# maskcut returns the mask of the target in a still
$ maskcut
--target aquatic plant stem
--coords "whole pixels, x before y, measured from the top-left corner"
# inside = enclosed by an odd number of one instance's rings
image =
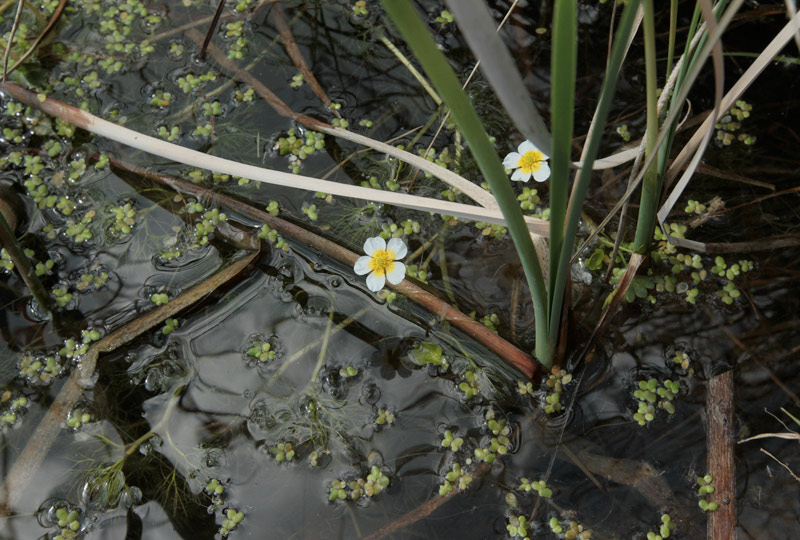
[[[556,343],[561,319],[561,307],[563,303],[564,288],[558,288],[561,253],[564,242],[567,205],[571,172],[570,168],[572,144],[577,56],[577,4],[572,0],[557,0],[554,5],[553,20],[553,42],[551,58],[552,149],[550,157],[551,178],[550,183],[550,216],[551,228],[549,252],[548,320],[549,326],[547,335],[552,347]]]
[[[462,90],[461,85],[444,56],[438,48],[415,8],[408,0],[382,0],[382,5],[402,34],[434,86],[450,109],[452,116],[468,143],[476,162],[487,181],[505,218],[509,233],[514,243],[526,276],[533,299],[536,331],[535,356],[548,369],[552,362],[552,345],[548,337],[547,293],[542,270],[528,231],[525,226],[523,215],[505,170],[472,104]]]
[[[644,13],[643,22],[645,53],[646,98],[647,108],[646,118],[647,122],[645,156],[645,161],[654,154],[659,133],[658,118],[657,73],[655,42],[655,28],[653,0],[642,0],[642,4]],[[654,231],[656,215],[660,198],[661,184],[656,162],[654,160],[647,169],[642,180],[642,189],[636,231],[634,239],[633,250],[644,255],[649,249]]]
[[[30,262],[17,242],[15,235],[8,223],[4,215],[0,211],[0,245],[5,249],[34,298],[41,308],[49,312],[51,309],[52,302],[49,294],[42,284]]]
[[[31,436],[0,487],[0,515],[8,515],[14,508],[52,446],[61,428],[62,424],[92,378],[100,354],[111,352],[128,343],[136,337],[184,309],[201,300],[234,277],[256,260],[259,252],[251,252],[162,306],[158,307],[111,333],[89,347],[85,356],[67,380]]]
[[[570,275],[570,261],[584,202],[592,175],[592,164],[597,155],[618,80],[627,45],[628,38],[633,29],[639,4],[638,0],[631,0],[626,5],[623,11],[612,47],[612,52],[606,71],[592,124],[583,153],[586,166],[582,167],[579,171],[570,196],[564,227],[564,238],[560,252],[556,254],[559,263],[555,280],[550,279],[554,284],[554,289],[551,294],[552,302],[550,310],[550,339],[555,342],[559,333],[559,325],[565,289]]]

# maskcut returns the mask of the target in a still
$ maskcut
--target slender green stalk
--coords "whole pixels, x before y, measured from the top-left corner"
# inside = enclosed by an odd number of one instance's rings
[[[557,0],[554,7],[553,22],[553,41],[551,61],[552,153],[551,157],[550,211],[550,260],[548,308],[551,328],[549,334],[553,338],[552,328],[558,327],[560,320],[560,307],[564,300],[555,298],[556,293],[563,295],[563,290],[556,289],[556,283],[559,278],[559,258],[564,242],[564,229],[571,172],[570,168],[573,128],[577,54],[577,3],[573,0]],[[558,310],[554,311],[554,305],[558,305]]]
[[[658,119],[657,75],[655,41],[655,29],[653,0],[643,0],[643,21],[645,48],[646,89],[647,119],[647,129],[645,145],[645,160],[650,157],[656,149],[659,128]],[[647,169],[643,178],[640,205],[636,231],[633,248],[635,252],[645,254],[649,249],[653,235],[657,210],[661,191],[661,177],[658,173],[657,163],[654,161]]]
[[[435,88],[450,109],[453,117],[469,145],[476,162],[489,184],[507,223],[509,232],[518,253],[532,294],[535,314],[536,336],[536,357],[548,369],[552,362],[552,349],[548,334],[547,296],[543,275],[519,205],[504,168],[481,122],[470,101],[461,89],[461,84],[431,36],[429,30],[420,17],[415,8],[408,0],[382,0],[382,4],[414,53]]]
[[[673,67],[675,45],[675,41],[677,30],[677,20],[678,0],[671,0],[670,9],[670,18],[669,35],[667,57],[667,63],[665,73],[665,77],[669,77]]]
[[[0,213],[0,244],[8,253],[23,280],[41,309],[48,311],[51,309],[51,302],[49,294],[42,284],[35,272],[28,259],[19,245],[14,234],[2,213]]]
[[[629,0],[619,21],[618,29],[615,36],[593,123],[593,127],[587,137],[584,165],[580,170],[573,190],[567,211],[562,249],[558,254],[559,262],[553,294],[553,303],[550,313],[550,339],[555,342],[558,332],[565,287],[570,273],[569,264],[585,198],[592,175],[592,165],[597,156],[600,144],[619,77],[619,73],[626,50],[626,45],[633,26],[640,0]]]

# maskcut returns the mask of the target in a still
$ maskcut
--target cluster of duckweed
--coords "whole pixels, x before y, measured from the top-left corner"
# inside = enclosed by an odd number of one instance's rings
[[[266,224],[263,224],[261,229],[258,234],[258,238],[268,240],[278,250],[288,253],[290,249],[289,245],[283,237],[279,235],[277,231],[273,229]]]
[[[564,540],[590,540],[592,533],[591,529],[586,529],[575,520],[561,521],[556,517],[552,516],[548,523],[552,532],[558,535],[563,535]]]
[[[658,534],[651,531],[647,533],[647,540],[662,540],[670,537],[675,528],[675,523],[671,519],[668,513],[661,516],[661,523]]]
[[[450,24],[454,22],[454,18],[452,14],[447,10],[442,10],[438,16],[434,19],[440,24],[445,25]]]
[[[21,416],[26,411],[29,404],[28,398],[24,396],[19,396],[13,399],[11,392],[7,390],[4,393],[2,397],[2,403],[7,404],[0,413],[0,427],[13,426]]]
[[[469,486],[473,480],[473,477],[463,469],[459,463],[454,463],[449,471],[444,475],[444,479],[440,485],[438,492],[441,497],[449,494],[455,489],[458,491],[465,491]]]
[[[624,142],[630,142],[631,135],[627,124],[622,124],[616,128],[616,133],[622,138]]]
[[[447,371],[450,365],[446,357],[444,356],[442,347],[434,343],[428,342],[422,342],[409,352],[409,356],[412,362],[420,366],[434,366],[439,368],[443,371]]]
[[[454,452],[457,452],[464,443],[464,439],[461,437],[454,437],[453,432],[449,429],[445,431],[441,442],[441,446]]]
[[[244,355],[245,359],[249,362],[254,362],[260,364],[264,364],[273,360],[276,356],[276,343],[277,339],[275,336],[267,338],[259,334],[254,334],[248,338]]]
[[[408,219],[398,224],[391,222],[385,222],[381,224],[381,230],[377,235],[386,240],[393,238],[399,238],[420,232],[421,228],[420,223],[414,220]]]
[[[573,378],[571,373],[569,373],[557,366],[553,366],[547,380],[544,382],[547,390],[544,409],[546,414],[553,414],[561,412],[563,408],[561,401],[561,396],[563,392],[564,386],[572,382]]]
[[[484,222],[474,222],[474,227],[479,230],[482,236],[493,238],[497,240],[501,240],[506,236],[507,228],[501,225]]]
[[[394,424],[395,420],[395,413],[389,409],[383,408],[379,408],[375,420],[375,424],[378,426],[390,426]]]
[[[223,507],[224,502],[225,486],[216,478],[211,478],[204,487],[203,490],[211,499],[211,504],[208,510],[211,513]]]
[[[529,536],[529,529],[530,525],[527,518],[523,515],[511,515],[508,519],[508,523],[506,527],[509,536],[513,538],[522,538],[525,540],[530,540]]]
[[[497,334],[498,330],[497,328],[500,323],[498,315],[496,313],[492,313],[483,317],[480,322],[494,333]],[[474,317],[475,316],[474,311],[471,315]]]
[[[294,445],[290,442],[280,442],[274,446],[268,448],[269,454],[273,456],[278,463],[289,462],[295,458],[296,452]]]
[[[233,531],[238,528],[239,524],[246,518],[244,513],[233,508],[228,508],[223,511],[224,518],[222,523],[218,532],[222,537],[226,537]]]
[[[644,426],[655,419],[656,407],[660,408],[670,414],[674,414],[675,410],[674,401],[680,391],[680,382],[668,379],[660,384],[656,378],[649,378],[651,379],[638,381],[637,388],[633,393],[634,397],[637,401],[637,410],[632,417],[640,426]]]
[[[216,208],[203,212],[201,219],[195,223],[194,230],[194,242],[191,247],[194,248],[208,244],[210,235],[212,235],[217,226],[222,222],[227,220],[227,215]]]
[[[528,493],[535,491],[541,498],[552,498],[553,493],[551,488],[547,487],[547,484],[545,480],[531,481],[527,478],[523,477],[520,480],[519,490]]]
[[[447,168],[453,163],[453,159],[450,155],[449,148],[446,147],[437,154],[436,150],[432,148],[427,149],[419,148],[416,150],[418,155],[428,161],[440,166],[440,167]],[[433,178],[432,174],[428,172],[424,172],[425,178]],[[455,193],[460,193],[457,189]],[[454,198],[450,200],[454,200]]]
[[[464,380],[458,384],[459,390],[464,393],[464,398],[467,400],[477,395],[480,387],[479,381],[475,373],[471,368],[463,374]]]
[[[166,336],[170,334],[178,327],[179,323],[178,319],[171,318],[167,318],[161,330],[162,334]]]
[[[293,88],[297,88],[301,87],[304,83],[304,75],[301,73],[300,73],[293,75],[290,85]]]
[[[532,396],[534,392],[533,383],[530,381],[523,381],[519,380],[521,381],[517,381],[517,391],[521,396],[527,395]]]
[[[754,267],[754,262],[743,259],[738,261],[738,263],[728,264],[723,257],[717,256],[714,260],[714,265],[710,270],[711,273],[721,277],[724,277],[727,281],[721,289],[717,290],[715,294],[720,297],[721,301],[726,304],[732,304],[735,300],[741,296],[741,293],[736,287],[733,280],[742,273],[752,271]]]
[[[331,124],[335,127],[342,129],[346,129],[349,127],[349,123],[346,119],[341,117],[339,112],[341,109],[341,103],[333,103],[329,104],[329,109],[337,116],[331,120]]]
[[[177,125],[168,126],[164,125],[160,125],[157,129],[157,135],[161,138],[170,142],[175,142],[180,140],[181,134],[181,128]]]
[[[750,116],[752,105],[743,100],[737,100],[734,105],[720,120],[715,126],[716,130],[716,143],[720,146],[729,146],[735,140],[749,146],[756,142],[756,136],[741,132],[737,134],[740,130],[742,121]]]
[[[79,511],[62,506],[55,509],[55,522],[60,531],[53,536],[53,540],[73,540],[79,537],[81,524],[79,519],[80,517]]]
[[[23,355],[18,364],[19,372],[20,376],[24,378],[28,384],[35,385],[48,385],[63,372],[63,365],[58,361],[61,359],[54,354],[35,354],[27,350]]]
[[[79,221],[68,219],[66,222],[66,227],[64,231],[65,235],[70,238],[77,244],[87,242],[93,238],[93,234],[90,227],[96,214],[96,210],[88,210]]]
[[[348,366],[340,368],[339,373],[341,377],[346,379],[356,377],[359,373],[358,369],[351,365],[346,365]]]
[[[486,446],[474,448],[474,455],[477,460],[491,464],[497,459],[498,455],[505,455],[511,448],[511,440],[510,442],[511,429],[505,418],[497,418],[494,410],[489,408],[484,415],[486,423],[485,427],[490,432],[491,436]]]
[[[109,278],[109,274],[103,265],[97,264],[91,264],[79,273],[75,285],[75,289],[82,293],[86,293],[98,290],[105,286]]]
[[[69,338],[64,341],[64,345],[59,351],[59,355],[64,358],[71,359],[75,359],[84,355],[88,350],[89,345],[91,342],[99,340],[101,336],[99,331],[94,329],[88,329],[81,332],[81,341],[79,342],[74,339]]]
[[[702,511],[716,511],[719,506],[717,502],[710,502],[707,496],[715,492],[712,475],[706,474],[705,476],[697,478],[698,491],[698,495],[700,498],[698,504]]]
[[[305,215],[312,221],[318,221],[318,209],[316,204],[311,204],[304,202],[302,206],[302,210]]]
[[[216,80],[217,76],[213,71],[210,70],[204,74],[196,75],[189,73],[184,76],[179,77],[176,82],[180,89],[185,93],[190,93],[200,88],[205,85],[205,83]]]
[[[241,88],[237,88],[234,92],[234,97],[237,101],[244,102],[253,102],[255,99],[255,89],[248,87]]]
[[[419,265],[414,265],[406,264],[406,276],[414,278],[423,283],[427,283],[428,274],[426,270]]]
[[[517,196],[521,209],[525,211],[531,211],[535,210],[536,206],[540,201],[537,189],[528,187],[523,187],[522,192]]]
[[[136,211],[133,207],[132,203],[127,202],[121,205],[112,206],[107,209],[107,225],[106,229],[110,238],[117,240],[123,239],[132,233],[136,219]]]
[[[280,156],[289,155],[289,167],[295,175],[299,173],[303,162],[308,156],[312,155],[317,151],[325,148],[324,134],[307,129],[296,134],[295,128],[290,128],[284,136],[279,137],[273,146]]]
[[[228,48],[228,58],[233,59],[241,59],[244,57],[244,53],[246,46],[246,42],[243,35],[244,20],[238,20],[224,25],[225,35],[229,43]]]
[[[359,17],[365,17],[369,15],[369,11],[367,6],[367,2],[364,0],[357,0],[352,7],[352,12],[354,16]]]
[[[373,464],[370,468],[370,470],[366,477],[361,477],[348,481],[344,479],[338,479],[331,482],[328,498],[330,502],[343,501],[358,501],[364,497],[371,498],[379,494],[390,485],[390,479],[378,466]]]
[[[369,187],[375,189],[384,189],[381,185],[377,176],[370,176],[367,180],[360,183],[362,187]],[[391,176],[385,180],[385,188],[391,191],[395,191],[399,190],[400,186],[399,182],[395,182],[393,178]]]
[[[157,306],[166,305],[169,301],[169,295],[166,293],[153,293],[150,297],[150,301]]]
[[[66,286],[57,286],[51,289],[51,295],[56,302],[58,307],[63,308],[69,304],[73,300],[73,296]]]
[[[67,427],[74,430],[79,430],[83,425],[92,421],[91,414],[83,409],[76,406],[69,414],[67,418],[66,423]]]

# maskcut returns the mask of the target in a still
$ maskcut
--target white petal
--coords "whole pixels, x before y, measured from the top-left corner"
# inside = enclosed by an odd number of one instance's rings
[[[503,166],[507,169],[514,169],[518,167],[518,162],[522,155],[516,152],[511,152],[504,158],[503,162]]]
[[[368,255],[373,255],[375,251],[380,250],[386,250],[386,243],[384,239],[380,237],[373,237],[366,240],[364,246],[364,252]]]
[[[402,239],[398,238],[393,238],[389,240],[387,247],[388,250],[394,252],[394,260],[399,260],[405,257],[407,253],[407,247],[405,243]]]
[[[370,272],[369,262],[371,261],[371,256],[361,256],[356,262],[354,266],[354,270],[357,275],[362,275],[366,274]]]
[[[520,144],[518,148],[518,152],[522,155],[528,152],[534,151],[535,152],[539,150],[533,143],[527,140]]]
[[[402,263],[396,262],[391,272],[386,275],[386,279],[392,284],[397,284],[401,282],[404,278],[405,274],[405,265]]]
[[[374,292],[377,292],[383,289],[385,284],[385,277],[382,275],[378,277],[374,271],[367,276],[366,283],[369,289]]]
[[[538,170],[534,172],[533,176],[535,181],[539,182],[543,182],[547,180],[550,176],[551,172],[549,166],[546,162],[542,162]]]
[[[513,174],[510,180],[528,182],[530,178],[530,172],[525,173],[522,169],[517,169]]]

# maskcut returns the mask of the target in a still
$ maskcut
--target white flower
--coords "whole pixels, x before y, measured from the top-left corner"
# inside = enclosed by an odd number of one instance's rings
[[[544,182],[550,177],[550,169],[547,162],[548,156],[536,148],[534,144],[527,140],[519,145],[518,152],[511,152],[503,159],[503,165],[506,169],[515,170],[511,178],[513,180],[527,182],[531,176],[538,182]]]
[[[405,265],[397,261],[407,255],[407,246],[400,238],[391,238],[388,245],[382,237],[374,237],[366,240],[364,247],[365,256],[359,257],[354,266],[354,270],[357,275],[363,275],[369,273],[366,280],[368,288],[373,292],[377,292],[384,288],[386,279],[392,284],[399,284],[405,277]]]

